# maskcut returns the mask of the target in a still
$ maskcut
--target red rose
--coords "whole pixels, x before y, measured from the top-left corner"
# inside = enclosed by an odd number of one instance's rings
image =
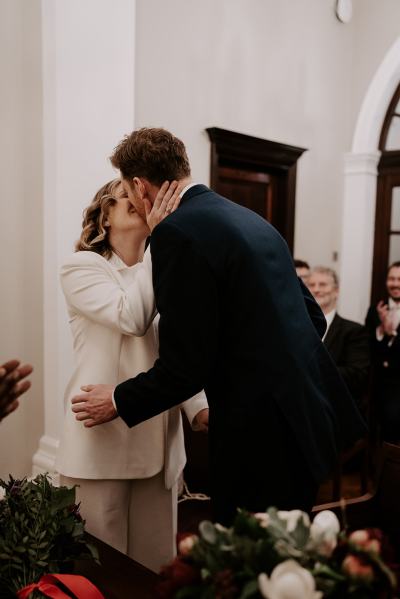
[[[178,556],[169,564],[161,569],[160,575],[163,580],[157,585],[156,590],[157,596],[161,599],[168,599],[172,598],[177,590],[183,587],[189,586],[200,582],[200,573],[196,568],[182,559],[182,558]]]

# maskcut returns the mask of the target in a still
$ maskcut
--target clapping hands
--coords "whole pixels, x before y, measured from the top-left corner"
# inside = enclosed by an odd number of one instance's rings
[[[383,302],[385,301],[380,301],[377,305],[377,311],[381,324],[382,333],[391,336],[395,335],[395,328],[393,318],[393,313],[389,309],[388,305]]]

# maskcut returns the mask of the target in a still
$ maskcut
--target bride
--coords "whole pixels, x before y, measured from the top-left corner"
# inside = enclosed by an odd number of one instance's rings
[[[145,251],[145,242],[150,232],[179,202],[179,190],[176,182],[163,185],[145,223],[131,204],[118,179],[102,186],[84,213],[82,231],[74,253],[61,268],[61,283],[67,305],[73,341],[75,368],[65,392],[65,418],[56,466],[61,475],[61,483],[68,486],[77,485],[77,501],[81,501],[81,512],[89,532],[156,572],[175,555],[175,539],[177,528],[177,482],[184,466],[185,456],[180,408],[176,407],[130,429],[119,418],[98,427],[88,428],[76,419],[70,408],[70,400],[87,381],[114,385],[149,369],[158,356],[157,317],[153,291],[150,250]],[[208,421],[208,407],[204,392],[181,404],[194,430],[206,430]]]

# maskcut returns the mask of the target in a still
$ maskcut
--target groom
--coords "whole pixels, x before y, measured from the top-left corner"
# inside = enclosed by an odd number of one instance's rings
[[[354,403],[320,340],[326,326],[322,312],[297,277],[287,245],[277,231],[260,216],[218,195],[205,186],[191,183],[189,163],[183,143],[166,130],[146,128],[135,131],[121,142],[110,160],[119,170],[129,198],[141,215],[145,217],[144,202],[153,202],[163,182],[177,180],[184,187],[179,208],[156,226],[151,237],[154,291],[159,314],[160,357],[149,371],[112,388],[104,385],[89,386],[90,391],[73,399],[74,410],[87,427],[97,425],[119,416],[131,427],[189,398],[204,388],[210,406],[209,429],[210,463],[212,498],[215,519],[226,524],[232,520],[237,507],[259,512],[271,505],[284,509],[312,509],[319,483],[329,476],[341,449],[364,434],[364,427]],[[113,391],[116,411],[112,402]]]

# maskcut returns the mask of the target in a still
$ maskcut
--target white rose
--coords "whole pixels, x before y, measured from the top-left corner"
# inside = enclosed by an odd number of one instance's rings
[[[289,511],[278,511],[277,513],[279,518],[287,522],[287,531],[292,533],[295,529],[299,520],[302,519],[305,526],[308,527],[310,526],[310,520],[308,514],[300,510],[297,509]]]
[[[316,515],[311,525],[310,532],[310,536],[316,546],[317,549],[321,554],[329,557],[332,553],[337,544],[337,537],[340,530],[340,524],[338,519],[332,511],[324,510]]]
[[[259,575],[258,580],[259,588],[261,595],[267,599],[322,599],[322,592],[316,591],[315,584],[315,580],[310,572],[302,567],[294,560],[286,560],[274,568],[270,577],[263,573]]]

